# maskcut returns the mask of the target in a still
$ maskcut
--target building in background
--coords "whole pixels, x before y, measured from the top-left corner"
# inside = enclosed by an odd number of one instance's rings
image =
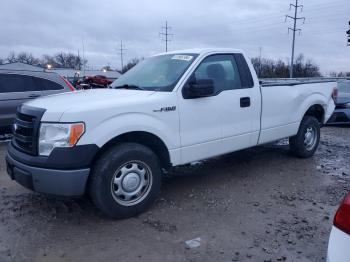
[[[120,77],[121,75],[119,72],[115,71],[94,70],[85,70],[85,74],[83,70],[68,69],[62,68],[55,68],[55,69],[48,70],[54,72],[55,72],[60,75],[66,77],[67,79],[71,81],[75,78],[79,77],[81,79],[85,77],[86,76],[91,76],[102,75],[111,80],[114,80]]]
[[[8,70],[25,71],[44,71],[44,69],[40,67],[27,64],[19,62],[15,62],[13,63],[9,63],[1,65],[0,66],[0,70]]]

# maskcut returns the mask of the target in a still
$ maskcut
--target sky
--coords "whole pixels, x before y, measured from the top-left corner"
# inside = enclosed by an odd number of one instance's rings
[[[12,51],[18,52],[25,51],[39,57],[45,54],[53,55],[58,52],[66,52],[83,53],[88,61],[88,66],[97,69],[109,64],[113,68],[120,68],[119,46],[122,39],[124,44],[124,62],[136,57],[146,57],[165,51],[165,43],[159,34],[167,19],[173,36],[169,45],[169,50],[209,47],[226,47],[243,49],[251,57],[259,56],[260,48],[263,57],[289,61],[291,56],[292,32],[288,33],[288,27],[293,27],[293,21],[289,19],[285,23],[285,15],[294,16],[293,10],[289,10],[289,4],[296,0],[130,0],[126,1],[116,0],[32,0],[3,0],[1,4],[0,17],[0,57],[5,58]],[[299,4],[303,5],[303,10],[299,9],[299,17],[306,17],[304,24],[302,19],[298,21],[298,28],[302,29],[301,34],[297,33],[295,50],[296,54],[302,53],[319,65],[323,73],[334,71],[350,71],[350,46],[346,46],[346,32],[349,28],[350,14],[350,0],[299,0]]]

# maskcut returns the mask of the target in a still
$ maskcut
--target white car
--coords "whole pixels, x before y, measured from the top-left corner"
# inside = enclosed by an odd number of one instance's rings
[[[13,139],[8,148],[7,167],[10,177],[26,187],[38,192],[69,196],[83,195],[87,191],[98,207],[111,217],[128,217],[146,210],[153,202],[160,191],[162,170],[289,137],[290,147],[295,156],[307,158],[313,155],[318,146],[320,137],[320,126],[328,120],[334,109],[334,95],[335,82],[298,82],[260,84],[250,60],[240,50],[226,49],[196,49],[161,54],[146,59],[111,84],[111,89],[83,91],[72,94],[56,95],[27,103],[18,109],[18,117],[15,122]]]
[[[334,220],[334,224],[331,232],[329,241],[328,248],[327,262],[350,262],[350,192],[344,199],[336,213]]]

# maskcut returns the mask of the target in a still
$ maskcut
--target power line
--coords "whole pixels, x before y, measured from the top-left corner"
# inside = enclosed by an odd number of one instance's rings
[[[331,31],[327,31],[323,32],[323,31],[320,33],[329,34],[335,34],[344,33],[344,30],[340,30],[336,31],[332,30]]]
[[[274,27],[286,24],[283,22],[278,22],[274,23],[266,24],[253,25],[245,26],[244,27],[244,28],[249,29],[249,33],[250,31],[251,30],[271,29],[268,27]],[[237,27],[239,26],[234,25],[232,28],[235,30],[242,30],[242,28],[243,26]]]
[[[332,10],[337,7],[347,7],[348,5],[349,4],[343,1],[338,3],[337,2],[321,4],[319,3],[316,5],[309,5],[308,3],[308,7],[311,9],[307,12],[314,12],[318,13],[318,11],[327,10],[327,11]]]
[[[347,3],[341,2],[340,1],[338,5],[337,2],[333,2],[331,3],[318,3],[314,5],[308,5],[309,8],[313,7],[312,8],[311,10],[307,10],[307,14],[316,14],[318,15],[312,17],[314,17],[325,18],[326,16],[328,21],[329,13],[331,11],[335,11],[334,15],[339,15],[339,11],[330,8],[335,7],[342,7],[342,5],[346,5],[347,7]],[[243,19],[244,20],[239,19],[233,24],[238,25],[243,25],[252,23],[253,24],[260,24],[263,22],[271,21],[271,22],[276,20],[276,19],[280,18],[280,14],[277,12],[271,12],[266,15],[253,18]],[[320,14],[320,11],[327,11],[327,13],[323,14],[324,15]],[[344,13],[344,15],[348,15],[348,11],[347,13]]]
[[[302,12],[303,8],[303,5],[298,5],[298,0],[295,0],[295,4],[290,4],[290,11],[293,6],[294,8],[294,17],[287,15],[286,14],[285,22],[288,18],[293,20],[294,24],[293,28],[288,27],[288,34],[290,30],[291,31],[293,32],[292,51],[291,61],[290,70],[290,78],[293,78],[294,58],[295,44],[295,35],[296,31],[298,31],[300,35],[301,29],[297,28],[297,21],[299,20],[303,20],[305,24],[305,17],[298,17],[298,10],[300,7]]]
[[[122,71],[124,67],[123,63],[123,59],[124,51],[128,49],[124,48],[122,39],[120,42],[119,52],[121,61],[121,71]]]
[[[165,50],[167,53],[168,49],[168,42],[169,42],[172,40],[168,37],[172,37],[175,35],[168,32],[171,30],[171,27],[168,26],[168,22],[166,20],[165,27],[160,28],[163,29],[161,30],[163,31],[158,34],[162,37],[162,41],[166,42],[165,43]]]

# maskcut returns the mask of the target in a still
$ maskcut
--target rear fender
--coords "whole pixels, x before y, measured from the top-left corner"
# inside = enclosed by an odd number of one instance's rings
[[[315,105],[319,105],[323,107],[324,113],[322,123],[326,123],[326,116],[329,112],[334,110],[334,103],[329,100],[333,100],[330,97],[330,99],[325,96],[321,93],[315,93],[313,94],[306,97],[306,98],[301,104],[296,114],[297,120],[300,123],[306,113],[311,107]],[[332,103],[333,105],[333,110],[332,107]]]

